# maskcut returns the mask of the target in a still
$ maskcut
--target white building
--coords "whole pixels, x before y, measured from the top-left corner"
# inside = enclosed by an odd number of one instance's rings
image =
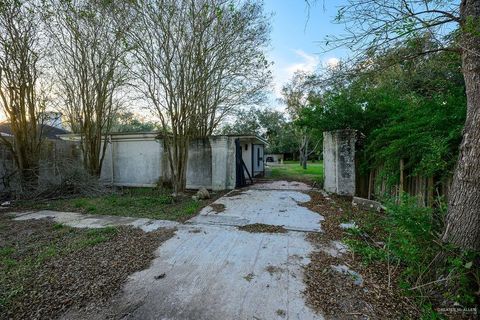
[[[198,189],[202,187],[214,190],[225,190],[243,186],[255,177],[264,175],[264,147],[267,141],[255,136],[212,136],[205,139],[198,139],[190,142],[187,167],[187,189]],[[153,187],[162,181],[169,181],[169,167],[166,153],[164,149],[164,144],[158,133],[151,132],[147,133],[113,133],[108,136],[108,142],[101,173],[101,181],[117,186],[146,187]],[[64,137],[72,139],[72,135]]]

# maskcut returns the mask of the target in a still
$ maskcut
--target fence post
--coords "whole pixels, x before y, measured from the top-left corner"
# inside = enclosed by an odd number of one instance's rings
[[[368,191],[368,199],[370,200],[372,196],[373,180],[373,170],[371,169],[369,173]]]
[[[402,197],[404,190],[404,160],[402,159],[400,159],[400,179],[399,192],[399,196]]]

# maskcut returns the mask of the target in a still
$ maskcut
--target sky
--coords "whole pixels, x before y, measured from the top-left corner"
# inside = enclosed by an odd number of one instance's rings
[[[273,76],[273,89],[267,103],[268,107],[283,111],[284,107],[278,100],[282,87],[293,75],[297,71],[313,71],[322,65],[334,64],[340,59],[348,54],[346,50],[340,49],[329,52],[323,52],[320,43],[327,35],[343,33],[343,26],[332,23],[337,12],[338,7],[342,4],[342,0],[318,0],[316,4],[311,6],[309,10],[304,0],[265,0],[265,10],[267,14],[272,14],[271,48],[267,55],[274,64],[272,68]]]
[[[264,106],[283,111],[284,107],[279,100],[282,86],[287,83],[296,71],[313,71],[321,65],[333,64],[347,54],[347,50],[339,50],[323,53],[319,42],[329,35],[342,33],[344,27],[332,23],[338,8],[346,0],[317,0],[315,5],[311,5],[309,11],[305,0],[264,0],[266,13],[272,15],[271,21],[272,27],[271,44],[268,56],[273,63],[272,69],[273,77],[272,90]],[[0,121],[4,119],[2,112],[0,112]]]

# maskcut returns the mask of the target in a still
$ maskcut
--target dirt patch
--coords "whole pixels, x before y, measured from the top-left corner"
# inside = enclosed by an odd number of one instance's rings
[[[285,233],[288,231],[282,226],[268,225],[266,224],[257,223],[253,224],[250,224],[243,226],[238,227],[239,230],[245,231],[253,233]]]
[[[247,275],[243,277],[246,281],[251,282],[255,276],[255,274],[251,273],[247,274]]]
[[[418,318],[419,312],[412,301],[401,294],[399,283],[400,268],[395,269],[388,273],[388,266],[381,263],[367,266],[362,263],[361,259],[350,253],[334,257],[320,250],[316,250],[310,256],[311,261],[305,268],[305,278],[307,303],[327,317],[333,319],[355,319],[366,318],[381,319]],[[344,231],[338,226],[345,217],[345,211],[354,214],[357,208],[351,207],[351,199],[339,197],[325,198],[320,192],[310,192],[311,201],[303,205],[325,217],[321,227],[326,231],[322,234],[310,233],[306,238],[318,248],[336,240],[343,239]],[[364,280],[362,285],[356,284],[352,276],[334,271],[331,266],[344,265],[360,274]]]
[[[269,265],[269,266],[264,269],[269,273],[269,274],[273,276],[273,275],[277,273],[281,273],[283,270],[282,268],[275,266]]]
[[[314,238],[316,243],[328,244],[330,241],[342,239],[343,235],[343,230],[339,226],[346,211],[351,209],[351,197],[330,196],[332,198],[327,199],[319,192],[306,192],[311,198],[310,202],[298,203],[298,205],[306,207],[312,211],[316,212],[324,216],[325,220],[321,223],[324,233],[312,233],[307,236],[311,238]]]
[[[220,213],[225,211],[225,205],[220,203],[213,203],[209,205],[213,210],[215,213],[216,214]]]
[[[277,315],[281,317],[285,317],[286,315],[286,311],[282,309],[278,309],[276,312]]]
[[[56,224],[46,219],[40,220],[14,221],[4,217],[0,217],[2,236],[0,242],[1,248],[10,248],[8,254],[2,254],[0,262],[0,286],[3,292],[0,297],[0,319],[50,319],[58,317],[67,311],[80,310],[86,306],[100,306],[113,297],[130,274],[148,267],[154,256],[154,252],[162,242],[173,236],[174,230],[161,229],[147,234],[138,228],[126,227],[99,229],[76,229]]]
[[[234,190],[230,192],[229,192],[227,196],[230,198],[231,198],[242,195],[246,193],[245,190]]]

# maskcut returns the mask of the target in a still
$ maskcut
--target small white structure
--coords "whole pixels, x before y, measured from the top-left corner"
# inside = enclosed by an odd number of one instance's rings
[[[225,190],[243,186],[241,177],[242,169],[246,178],[264,175],[263,152],[266,141],[256,136],[212,136],[205,139],[197,139],[190,143],[187,167],[187,189],[198,189],[202,187],[214,190]],[[169,166],[163,142],[157,133],[152,132],[148,133],[113,133],[108,136],[108,143],[101,173],[101,181],[118,186],[145,187],[155,187],[160,181],[169,181]]]
[[[278,153],[280,154],[268,154],[265,156],[266,162],[267,163],[276,163],[274,164],[282,163],[284,159],[284,154],[282,153]]]

